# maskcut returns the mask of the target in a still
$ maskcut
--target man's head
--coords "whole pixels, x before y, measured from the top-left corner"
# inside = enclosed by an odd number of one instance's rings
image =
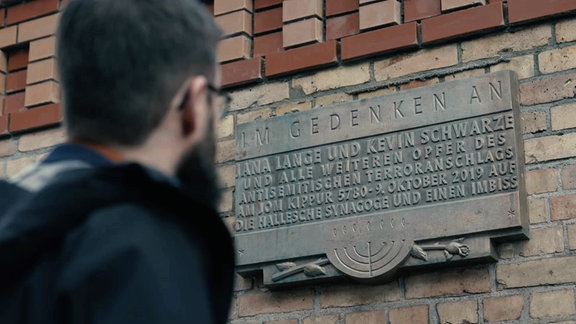
[[[220,33],[213,20],[202,4],[195,0],[72,0],[62,15],[57,33],[57,48],[58,66],[62,88],[66,129],[70,139],[129,148],[142,144],[163,119],[184,83],[192,76],[203,76],[210,82],[214,82],[216,71],[215,52]]]

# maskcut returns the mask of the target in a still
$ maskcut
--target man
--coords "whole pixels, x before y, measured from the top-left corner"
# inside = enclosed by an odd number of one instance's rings
[[[0,323],[227,323],[231,301],[234,261],[231,236],[216,212],[218,186],[213,165],[215,148],[214,131],[218,123],[219,80],[215,52],[220,33],[209,13],[195,0],[72,0],[62,14],[57,33],[57,58],[63,96],[64,124],[69,142],[57,148],[38,166],[19,179],[18,184],[30,192],[0,220]]]

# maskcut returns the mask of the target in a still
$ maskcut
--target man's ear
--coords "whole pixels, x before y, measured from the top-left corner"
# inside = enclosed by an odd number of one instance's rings
[[[184,136],[189,136],[197,132],[198,133],[202,134],[208,111],[207,102],[207,87],[208,83],[206,78],[203,76],[196,76],[191,78],[187,86],[185,98],[182,109],[182,128]]]

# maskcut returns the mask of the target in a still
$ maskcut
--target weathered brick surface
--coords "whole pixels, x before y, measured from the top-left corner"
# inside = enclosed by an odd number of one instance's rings
[[[315,107],[322,107],[331,105],[337,103],[346,102],[351,100],[352,96],[348,94],[344,93],[335,93],[337,94],[332,94],[324,96],[319,97],[315,99]]]
[[[265,118],[269,118],[273,113],[271,108],[262,108],[264,109],[260,109],[252,110],[240,113],[237,116],[237,124],[241,124],[256,120],[262,119]]]
[[[541,228],[531,229],[530,236],[530,240],[521,242],[520,256],[531,256],[556,253],[564,251],[564,241],[563,230],[561,226],[556,226],[548,228]]]
[[[277,320],[265,321],[264,324],[297,324],[299,323],[298,319],[285,319],[283,320]]]
[[[558,75],[554,74],[550,76],[520,84],[520,102],[524,105],[532,105],[556,101],[574,97],[576,93],[576,82],[572,81],[576,79],[576,73],[571,73],[567,74],[560,74]]]
[[[231,115],[229,115],[220,121],[217,131],[217,138],[223,138],[234,135],[234,117]]]
[[[377,311],[361,312],[353,313],[345,315],[345,324],[355,324],[378,323],[385,323],[385,311]]]
[[[488,292],[490,289],[489,273],[487,268],[482,267],[476,268],[453,269],[440,271],[432,271],[428,273],[410,276],[406,277],[405,281],[406,287],[406,298],[422,298],[438,296],[457,295],[463,294]]]
[[[496,56],[512,51],[522,51],[547,45],[552,37],[551,25],[539,25],[521,30],[514,33],[497,33],[478,39],[462,42],[462,60],[465,62]]]
[[[231,190],[221,190],[221,197],[218,209],[219,212],[224,213],[232,211],[233,207],[233,191]]]
[[[280,101],[289,98],[289,87],[287,82],[278,82],[276,83],[268,83],[237,91],[231,92],[233,100],[231,103],[231,109],[234,110],[250,107],[254,105],[264,105]]]
[[[338,324],[339,322],[339,316],[337,315],[325,315],[323,316],[315,316],[307,317],[303,319],[303,324]]]
[[[521,112],[521,121],[522,133],[526,134],[527,133],[535,133],[545,131],[547,128],[547,116],[546,112],[542,111],[534,111],[530,112]]]
[[[293,102],[281,105],[279,105],[276,109],[276,115],[278,116],[290,113],[309,110],[313,107],[312,106],[311,102],[305,102],[307,101],[303,102]]]
[[[463,301],[443,303],[438,304],[436,308],[440,322],[444,324],[455,323],[478,323],[478,308],[477,301],[473,300],[466,300],[468,301]]]
[[[383,81],[424,71],[456,65],[458,61],[457,45],[448,45],[441,47],[428,50],[424,50],[411,54],[406,54],[396,57],[374,62],[374,76],[377,81]]]
[[[520,295],[511,295],[513,296],[496,297],[488,298],[483,301],[483,307],[484,319],[491,322],[500,321],[513,320],[517,320],[520,318],[524,305],[524,297]]]
[[[572,165],[567,165],[562,168],[561,175],[562,187],[565,189],[576,189],[576,165],[574,164],[570,164]]]
[[[552,284],[572,283],[576,277],[576,267],[572,266],[576,263],[576,256],[549,258],[506,264],[498,264],[496,270],[496,279],[498,284],[504,288],[508,288],[527,287]]]
[[[576,20],[572,18],[571,19],[562,21],[556,24],[556,40],[561,43],[570,42],[576,40]]]
[[[572,250],[576,250],[576,224],[570,224],[568,225],[567,225],[568,245],[569,249]]]
[[[431,79],[421,80],[414,80],[404,84],[400,85],[400,90],[407,90],[422,87],[428,86],[439,83],[439,79],[437,78],[429,78]]]
[[[360,305],[395,301],[400,299],[400,290],[397,282],[387,283],[389,284],[370,286],[364,286],[336,285],[324,287],[320,290],[320,304],[322,308],[355,306]]]
[[[560,196],[555,196],[550,198],[550,216],[551,220],[562,220],[576,218],[576,194],[568,194]]]
[[[568,158],[576,155],[576,133],[570,133],[563,135],[556,135],[530,139],[525,141],[525,160],[528,164],[567,158]]]
[[[576,54],[576,46],[563,47],[565,48],[554,49],[540,53],[538,56],[539,64],[539,68],[542,73],[550,73],[567,70],[571,69],[576,67],[576,60],[573,59]]]
[[[458,72],[445,76],[445,81],[460,80],[477,77],[486,74],[485,70],[482,68],[478,68],[480,69],[475,69],[462,71]]]
[[[38,149],[52,147],[58,144],[62,143],[67,139],[62,128],[55,129],[24,135],[21,136],[18,142],[18,150],[22,152],[32,151]]]
[[[216,163],[221,163],[234,160],[235,156],[236,146],[236,141],[234,140],[226,140],[228,141],[224,141],[218,142],[217,149]]]
[[[420,305],[416,306],[406,307],[391,309],[389,312],[389,320],[390,324],[402,324],[406,323],[417,324],[426,324],[430,323],[428,313],[430,308],[426,305]],[[375,322],[364,322],[361,324],[368,323],[377,323]]]
[[[17,152],[17,150],[16,141],[12,139],[5,139],[1,141],[0,142],[0,157],[4,157],[12,155]]]
[[[535,224],[542,223],[547,221],[547,208],[546,206],[547,202],[547,198],[540,198],[528,197],[528,210],[530,222],[531,224]]]
[[[558,178],[555,169],[550,168],[548,169],[525,171],[526,187],[527,193],[530,195],[556,191],[558,187]]]
[[[327,71],[322,71],[310,76],[292,79],[292,88],[301,88],[307,96],[308,95],[317,92],[353,85],[365,83],[370,80],[370,76],[369,65],[365,63],[341,67]]]
[[[313,291],[309,289],[302,289],[298,290],[294,290],[277,292],[252,292],[240,295],[237,300],[238,313],[240,317],[261,314],[270,313],[289,312],[303,310],[311,310],[313,307]]]
[[[533,55],[527,55],[523,56],[510,58],[509,62],[503,62],[493,66],[490,69],[491,72],[495,72],[505,70],[510,70],[515,71],[517,75],[519,80],[526,79],[535,76],[534,65],[534,59]]]
[[[546,291],[533,293],[531,297],[530,306],[530,316],[533,318],[540,319],[561,316],[567,316],[576,314],[575,298],[573,289],[568,290]]]
[[[221,189],[222,188],[228,188],[233,186],[235,181],[235,174],[236,168],[232,165],[223,165],[225,166],[221,166],[217,167],[217,171],[219,176]]]
[[[576,127],[576,103],[567,104],[553,107],[550,109],[551,121],[551,126],[552,130],[558,130]]]

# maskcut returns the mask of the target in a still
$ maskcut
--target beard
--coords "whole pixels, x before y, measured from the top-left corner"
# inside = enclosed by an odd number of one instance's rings
[[[176,176],[182,184],[184,188],[212,207],[217,210],[221,194],[219,187],[220,182],[215,165],[216,143],[213,118],[215,118],[212,112],[209,119],[209,125],[204,140],[190,148],[185,153],[177,165]]]

